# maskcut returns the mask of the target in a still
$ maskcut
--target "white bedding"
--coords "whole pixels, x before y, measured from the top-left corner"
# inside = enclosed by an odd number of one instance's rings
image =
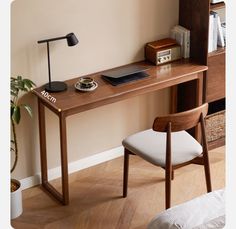
[[[224,227],[225,221],[225,197],[224,190],[222,189],[206,194],[184,203],[173,207],[160,213],[155,217],[153,219],[148,226],[148,229],[212,229],[219,229]]]
[[[219,229],[224,228],[225,224],[225,215],[221,215],[223,216],[220,216],[212,220],[211,220],[208,222],[193,228],[194,229]]]

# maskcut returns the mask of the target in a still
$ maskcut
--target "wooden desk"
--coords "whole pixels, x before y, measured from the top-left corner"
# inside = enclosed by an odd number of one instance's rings
[[[183,60],[157,67],[145,62],[138,62],[139,65],[151,67],[147,72],[150,76],[141,80],[135,81],[115,87],[104,81],[101,77],[101,73],[95,73],[88,76],[93,77],[98,84],[98,87],[95,91],[86,93],[77,91],[74,87],[74,85],[78,80],[78,78],[65,81],[68,86],[68,91],[57,93],[50,93],[50,95],[57,99],[55,104],[43,96],[41,93],[44,89],[43,86],[33,90],[33,92],[38,98],[39,129],[40,141],[41,172],[43,188],[64,205],[69,204],[69,193],[68,172],[67,149],[66,122],[66,117],[74,114],[88,110],[93,108],[123,100],[135,96],[165,88],[170,87],[189,81],[196,80],[196,106],[201,105],[202,103],[203,78],[204,74],[202,73],[207,70],[207,66],[192,63],[188,60]],[[62,176],[62,194],[57,191],[48,181],[48,177],[46,143],[45,108],[45,106],[55,113],[59,117],[60,133],[61,164]],[[175,103],[175,99],[173,99],[171,103]]]

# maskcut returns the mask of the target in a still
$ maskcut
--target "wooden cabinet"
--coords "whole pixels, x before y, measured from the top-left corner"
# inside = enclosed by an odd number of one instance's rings
[[[206,84],[206,101],[208,102],[212,102],[218,100],[219,100],[225,97],[225,53],[221,53],[216,55],[210,56],[208,58],[208,66],[209,68],[207,73]]]
[[[219,3],[214,5],[210,4],[210,0],[179,0],[179,24],[190,30],[191,34],[190,40],[191,44],[190,49],[190,59],[197,62],[208,66],[208,70],[204,78],[204,89],[203,102],[208,102],[211,108],[209,111],[209,115],[212,115],[216,110],[218,112],[225,109],[225,48],[218,47],[217,51],[211,52],[213,53],[208,53],[208,41],[209,19],[209,15],[211,10],[217,10],[225,8],[225,3]],[[177,111],[183,111],[191,108],[197,105],[196,102],[196,96],[192,90],[196,83],[194,82],[190,82],[187,84],[183,84],[177,87],[177,93]],[[217,147],[225,143],[223,138],[213,141],[215,142],[210,142],[211,148]]]

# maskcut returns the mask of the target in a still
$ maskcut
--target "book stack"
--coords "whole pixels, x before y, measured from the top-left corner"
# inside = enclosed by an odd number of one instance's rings
[[[225,47],[225,43],[224,28],[221,26],[223,25],[224,27],[225,23],[221,23],[220,17],[219,16],[217,12],[213,11],[210,12],[209,25],[209,35],[208,48],[208,52],[212,52],[216,50],[218,46],[223,47]]]
[[[181,47],[181,57],[185,58],[189,58],[190,54],[190,30],[187,29],[179,25],[176,25],[171,31],[171,38],[177,41],[177,42]]]

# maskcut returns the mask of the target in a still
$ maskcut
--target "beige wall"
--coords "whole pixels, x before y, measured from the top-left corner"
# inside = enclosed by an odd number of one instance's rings
[[[22,75],[33,80],[38,86],[46,83],[48,79],[47,70],[46,48],[44,44],[38,45],[37,40],[64,35],[73,31],[78,37],[80,41],[79,45],[72,47],[67,47],[65,39],[51,44],[51,54],[52,76],[53,80],[63,80],[141,60],[144,58],[143,47],[146,42],[168,36],[170,28],[178,22],[178,0],[85,0],[16,0],[12,3],[11,16],[11,55],[11,63],[12,75]],[[68,149],[69,161],[74,161],[121,145],[122,139],[127,135],[150,127],[154,118],[158,114],[168,113],[169,90],[164,90],[157,92],[137,97],[91,110],[68,118]],[[34,175],[39,171],[39,150],[37,109],[36,98],[32,95],[26,95],[21,101],[30,103],[33,108],[34,116],[32,120],[23,112],[22,123],[17,127],[19,141],[20,159],[16,170],[13,175],[19,179]],[[56,116],[47,111],[47,128],[49,159],[48,158],[49,168],[59,167],[59,156],[58,121]]]

